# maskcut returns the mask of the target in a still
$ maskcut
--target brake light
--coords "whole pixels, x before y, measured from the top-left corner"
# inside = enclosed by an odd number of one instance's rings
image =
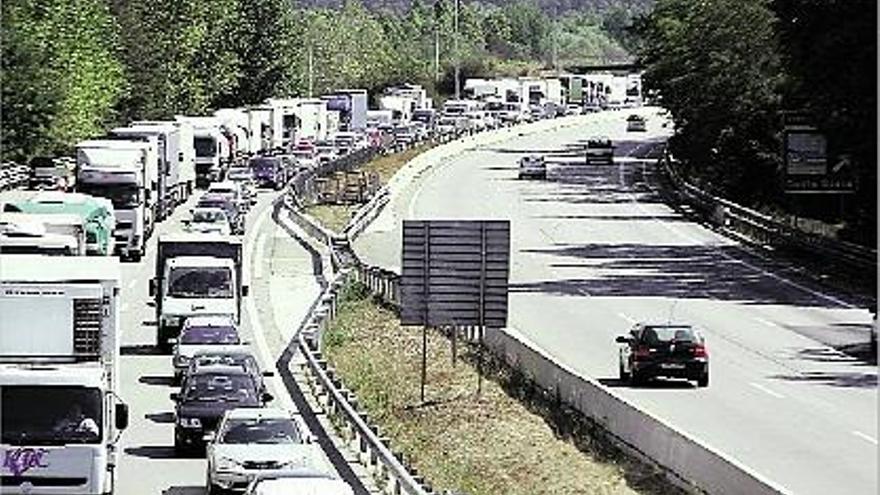
[[[636,359],[649,357],[650,353],[650,351],[648,347],[644,346],[638,346],[634,351],[633,355]]]
[[[708,356],[707,351],[704,345],[699,345],[695,347],[694,348],[693,353],[695,358],[696,357],[706,357]]]

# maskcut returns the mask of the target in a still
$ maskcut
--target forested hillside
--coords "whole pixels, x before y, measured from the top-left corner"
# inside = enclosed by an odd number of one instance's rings
[[[454,60],[461,60],[463,77],[527,74],[558,65],[630,61],[624,28],[644,1],[630,2],[604,0],[558,2],[522,0],[490,3],[461,2],[458,53],[454,52],[453,0],[402,2],[333,2],[334,8],[323,7],[324,2],[292,2],[285,0],[7,0],[2,3],[2,158],[21,160],[37,154],[66,152],[79,139],[96,135],[113,123],[142,118],[169,118],[176,114],[198,115],[216,107],[257,103],[268,97],[306,95],[311,81],[315,95],[339,87],[361,87],[373,91],[391,84],[406,82],[421,83],[434,94],[452,92]]]

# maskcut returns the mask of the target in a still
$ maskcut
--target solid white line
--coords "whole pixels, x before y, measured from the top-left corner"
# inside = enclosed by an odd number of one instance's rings
[[[254,262],[253,271],[254,269],[253,279],[258,279],[262,278],[263,266],[263,261],[265,248],[267,237],[265,233],[261,233],[258,239]]]
[[[753,382],[749,384],[755,388],[767,394],[780,399],[785,398],[785,396],[767,388],[759,384]]]
[[[765,325],[772,327],[776,327],[778,326],[774,323],[770,321],[760,317],[755,317],[754,319],[759,322]]]
[[[282,403],[282,407],[291,411],[296,411],[296,408],[291,399],[276,369],[274,369],[275,360],[267,345],[263,328],[260,321],[255,302],[255,294],[251,293],[246,299],[245,304],[246,310],[248,314],[257,348],[265,364],[267,369],[271,369],[276,375],[270,379],[277,397]],[[259,232],[262,225],[272,210],[271,204],[261,212],[249,233],[247,253],[252,255],[256,237],[252,233]],[[245,266],[248,266],[254,259],[245,259]]]
[[[853,431],[852,433],[857,436],[875,445],[878,445],[878,440],[870,436],[859,431]]]

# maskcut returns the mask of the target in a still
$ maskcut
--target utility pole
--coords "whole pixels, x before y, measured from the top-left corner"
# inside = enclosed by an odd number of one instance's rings
[[[313,47],[311,43],[309,43],[308,52],[308,94],[309,98],[313,98],[314,84],[314,78]]]
[[[455,98],[456,100],[460,99],[460,66],[459,43],[459,0],[455,0],[454,7],[454,49],[455,65],[454,69],[455,89]]]
[[[434,65],[435,85],[440,79],[440,45],[439,26],[435,18],[434,41]]]

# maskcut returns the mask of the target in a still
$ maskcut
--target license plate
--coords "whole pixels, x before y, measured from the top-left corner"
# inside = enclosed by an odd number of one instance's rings
[[[664,363],[659,366],[663,369],[684,369],[685,365],[684,364],[672,363]]]

